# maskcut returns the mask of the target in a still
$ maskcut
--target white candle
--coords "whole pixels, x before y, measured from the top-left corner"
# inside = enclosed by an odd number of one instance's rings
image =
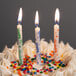
[[[36,56],[37,64],[41,65],[39,64],[41,64],[41,60],[40,51],[40,27],[38,27],[39,23],[39,18],[38,11],[36,11],[35,22],[35,27],[36,25],[35,31],[35,35],[36,43],[36,47],[37,51],[36,52]]]
[[[18,19],[17,31],[18,37],[18,44],[19,56],[19,60],[20,64],[23,64],[23,54],[22,43],[23,45],[22,36],[22,27],[21,23],[22,19],[22,8],[20,8]]]
[[[54,46],[55,54],[54,57],[55,55],[55,60],[59,60],[58,52],[59,48],[59,17],[60,19],[59,9],[57,7],[55,14],[55,22],[56,24],[54,26]]]

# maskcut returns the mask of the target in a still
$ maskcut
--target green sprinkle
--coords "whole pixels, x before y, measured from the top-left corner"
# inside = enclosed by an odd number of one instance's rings
[[[9,66],[12,67],[12,65]]]
[[[59,67],[56,68],[59,69]]]
[[[40,73],[43,73],[41,70]]]
[[[58,70],[56,68],[53,70]]]
[[[27,57],[24,58],[27,59]]]
[[[51,66],[51,64],[48,64],[48,66]]]
[[[32,73],[31,71],[30,75],[34,74]]]
[[[61,64],[58,65],[61,66]]]
[[[53,61],[53,64],[55,64],[55,61]]]
[[[35,60],[35,58],[30,59],[33,60]]]
[[[45,68],[42,69],[45,70]]]
[[[20,31],[21,30],[17,29],[18,33],[18,38],[20,39],[21,38]]]
[[[65,64],[62,64],[62,67],[65,67]]]
[[[41,58],[44,59],[44,57]]]
[[[19,63],[18,65],[20,66],[22,64]]]
[[[33,69],[35,69],[34,66]]]

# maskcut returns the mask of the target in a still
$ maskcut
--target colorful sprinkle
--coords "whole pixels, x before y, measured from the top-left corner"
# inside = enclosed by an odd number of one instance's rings
[[[48,72],[53,72],[53,71],[58,69],[62,67],[65,67],[65,65],[61,60],[57,61],[55,61],[54,58],[53,60],[50,52],[50,56],[49,56],[42,54],[41,55],[41,62],[43,66],[42,69],[40,69],[33,67],[33,64],[37,63],[36,62],[36,55],[34,55],[34,58],[30,58],[29,56],[25,56],[25,58],[23,58],[23,63],[24,64],[20,65],[18,60],[16,61],[11,61],[11,63],[10,67],[13,67],[14,71],[12,72],[16,73],[16,72],[20,75],[18,76],[22,76],[22,71],[24,75],[28,74],[31,75],[35,75],[33,74],[37,75],[35,74],[39,73],[43,74],[41,73],[48,74]],[[8,67],[7,68],[8,70]]]

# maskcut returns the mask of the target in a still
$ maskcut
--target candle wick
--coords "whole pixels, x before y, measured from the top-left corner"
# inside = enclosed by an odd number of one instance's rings
[[[59,23],[56,19],[55,24],[58,24],[59,26]]]
[[[38,27],[39,25],[40,24],[35,24],[35,27]]]
[[[17,24],[21,24],[21,21],[17,21]]]

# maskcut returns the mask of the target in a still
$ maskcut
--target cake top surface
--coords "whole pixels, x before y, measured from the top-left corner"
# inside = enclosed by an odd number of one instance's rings
[[[67,44],[65,44],[61,41],[59,45],[60,47],[59,48],[58,54],[60,57],[62,61],[61,63],[63,62],[65,65],[68,65],[66,67],[63,68],[60,68],[61,67],[61,64],[57,64],[60,65],[60,67],[59,66],[56,66],[56,68],[54,68],[55,71],[54,72],[51,72],[51,71],[53,71],[53,69],[51,69],[51,68],[53,68],[52,66],[54,65],[55,66],[56,65],[55,61],[53,60],[53,55],[52,55],[54,50],[54,43],[52,42],[52,40],[49,43],[43,39],[41,39],[41,53],[42,53],[42,63],[46,63],[45,67],[46,66],[46,68],[44,67],[41,68],[40,70],[39,69],[37,69],[38,68],[38,64],[36,68],[34,68],[36,66],[36,64],[33,65],[33,66],[32,65],[30,67],[32,66],[34,71],[38,71],[39,70],[42,75],[42,72],[43,72],[43,75],[45,71],[43,69],[47,70],[47,68],[50,68],[48,69],[51,73],[48,73],[48,75],[51,75],[53,73],[53,75],[55,75],[56,76],[57,73],[57,76],[58,76],[58,74],[60,75],[61,73],[64,74],[65,72],[68,72],[71,73],[69,71],[71,70],[72,73],[74,73],[76,70],[75,64],[76,64],[75,58],[76,59],[75,57],[76,57],[76,50],[72,48],[68,43]],[[14,64],[17,65],[17,64],[14,63],[17,63],[17,60],[20,58],[18,57],[18,46],[16,42],[15,45],[12,46],[12,48],[9,48],[6,46],[2,53],[0,53],[0,70],[2,74],[3,72],[6,72],[4,74],[9,74],[10,75],[10,74],[14,74],[14,72],[13,72],[14,70],[11,69],[12,67],[10,67],[10,65],[12,66],[12,64],[14,65]],[[29,61],[31,62],[32,61],[32,64],[33,64],[33,62],[35,63],[36,61],[35,61],[35,56],[36,56],[36,46],[34,42],[32,42],[31,40],[26,41],[23,46],[23,52],[24,52],[24,55],[23,56],[24,56],[24,61],[26,60],[26,57],[25,56],[28,56],[30,58]],[[56,70],[57,67],[59,67],[59,69]],[[48,57],[51,57],[51,58],[48,58]],[[15,62],[12,62],[12,61],[15,61]],[[35,75],[37,72],[35,72]],[[30,65],[29,63],[28,65]],[[40,71],[42,69],[42,71]],[[15,73],[15,75],[17,74]],[[47,55],[46,55],[47,52]],[[47,56],[47,59],[46,56]],[[28,62],[28,59],[27,62]],[[49,64],[49,63],[51,63]],[[52,64],[54,64],[52,65]],[[14,68],[16,68],[14,67]],[[66,71],[66,70],[68,70]],[[68,76],[66,75],[66,76]],[[48,60],[47,60],[48,59]],[[49,59],[50,59],[50,60]],[[48,62],[49,61],[49,62]],[[64,65],[63,66],[64,66]],[[28,66],[29,67],[29,66]],[[36,70],[35,69],[36,69]],[[51,69],[51,70],[50,69]],[[69,69],[70,69],[70,70]],[[28,71],[29,72],[29,71]],[[43,71],[44,71],[44,72]],[[8,75],[7,75],[8,76]],[[64,75],[63,76],[64,76]],[[71,76],[71,75],[70,75]]]

